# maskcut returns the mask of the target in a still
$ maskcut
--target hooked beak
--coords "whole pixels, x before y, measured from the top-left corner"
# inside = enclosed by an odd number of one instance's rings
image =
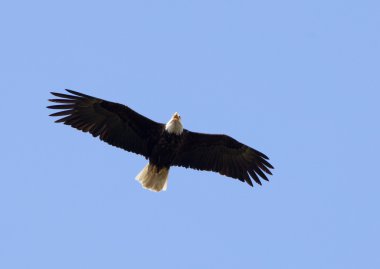
[[[173,119],[178,120],[180,120],[180,117],[178,113],[176,113],[173,115]]]

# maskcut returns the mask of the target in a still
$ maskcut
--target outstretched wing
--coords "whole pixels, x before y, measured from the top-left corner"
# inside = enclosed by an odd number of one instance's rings
[[[253,186],[251,178],[257,183],[261,185],[259,176],[263,179],[269,181],[265,173],[272,175],[270,170],[274,167],[267,161],[268,157],[262,153],[241,143],[230,137],[225,135],[215,135],[198,133],[184,130],[183,143],[172,165],[200,170],[213,171],[229,177],[235,178],[243,182],[247,182],[249,185]]]
[[[77,92],[70,90],[66,90],[71,94],[51,93],[60,99],[49,99],[50,102],[61,103],[57,105],[48,106],[48,108],[62,110],[49,116],[64,116],[55,121],[64,123],[84,132],[88,132],[111,145],[148,157],[150,153],[149,150],[157,140],[165,125],[153,121],[139,114],[128,107],[120,104],[107,101]]]

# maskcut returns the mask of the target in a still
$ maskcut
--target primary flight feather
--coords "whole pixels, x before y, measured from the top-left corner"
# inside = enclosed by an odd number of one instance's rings
[[[272,175],[270,169],[274,168],[268,161],[268,157],[262,153],[226,135],[204,134],[189,131],[183,128],[180,115],[176,112],[166,124],[158,123],[141,115],[125,105],[111,102],[70,90],[66,90],[69,94],[51,92],[51,94],[59,98],[48,100],[60,104],[48,106],[48,108],[60,110],[49,116],[61,116],[56,122],[61,122],[84,132],[88,132],[113,146],[144,156],[149,162],[136,178],[144,188],[154,191],[166,190],[170,166],[177,166],[199,170],[213,171],[229,177],[234,178],[253,186],[251,178],[261,186],[260,178],[268,180],[266,174]]]

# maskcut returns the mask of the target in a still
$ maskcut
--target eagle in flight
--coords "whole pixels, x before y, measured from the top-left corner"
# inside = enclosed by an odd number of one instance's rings
[[[160,192],[167,189],[169,168],[175,166],[217,172],[228,177],[234,178],[253,186],[252,179],[261,186],[260,178],[268,181],[266,174],[272,175],[270,170],[274,167],[268,162],[269,158],[261,152],[241,143],[227,135],[197,133],[184,129],[179,114],[175,113],[166,124],[156,122],[136,112],[127,106],[108,101],[70,90],[66,90],[69,94],[51,92],[57,98],[48,100],[59,105],[48,106],[49,109],[56,109],[60,111],[49,115],[61,117],[54,122],[69,125],[81,131],[86,132],[113,146],[144,156],[149,162],[136,177],[143,187],[152,191]]]

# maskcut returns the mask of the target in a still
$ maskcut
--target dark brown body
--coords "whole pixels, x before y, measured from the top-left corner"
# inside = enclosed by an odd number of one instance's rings
[[[157,166],[160,171],[161,168],[165,168],[169,169],[172,163],[175,158],[180,147],[183,139],[183,135],[170,134],[164,130],[162,135],[152,149],[151,154],[149,157],[149,162],[152,164]]]

